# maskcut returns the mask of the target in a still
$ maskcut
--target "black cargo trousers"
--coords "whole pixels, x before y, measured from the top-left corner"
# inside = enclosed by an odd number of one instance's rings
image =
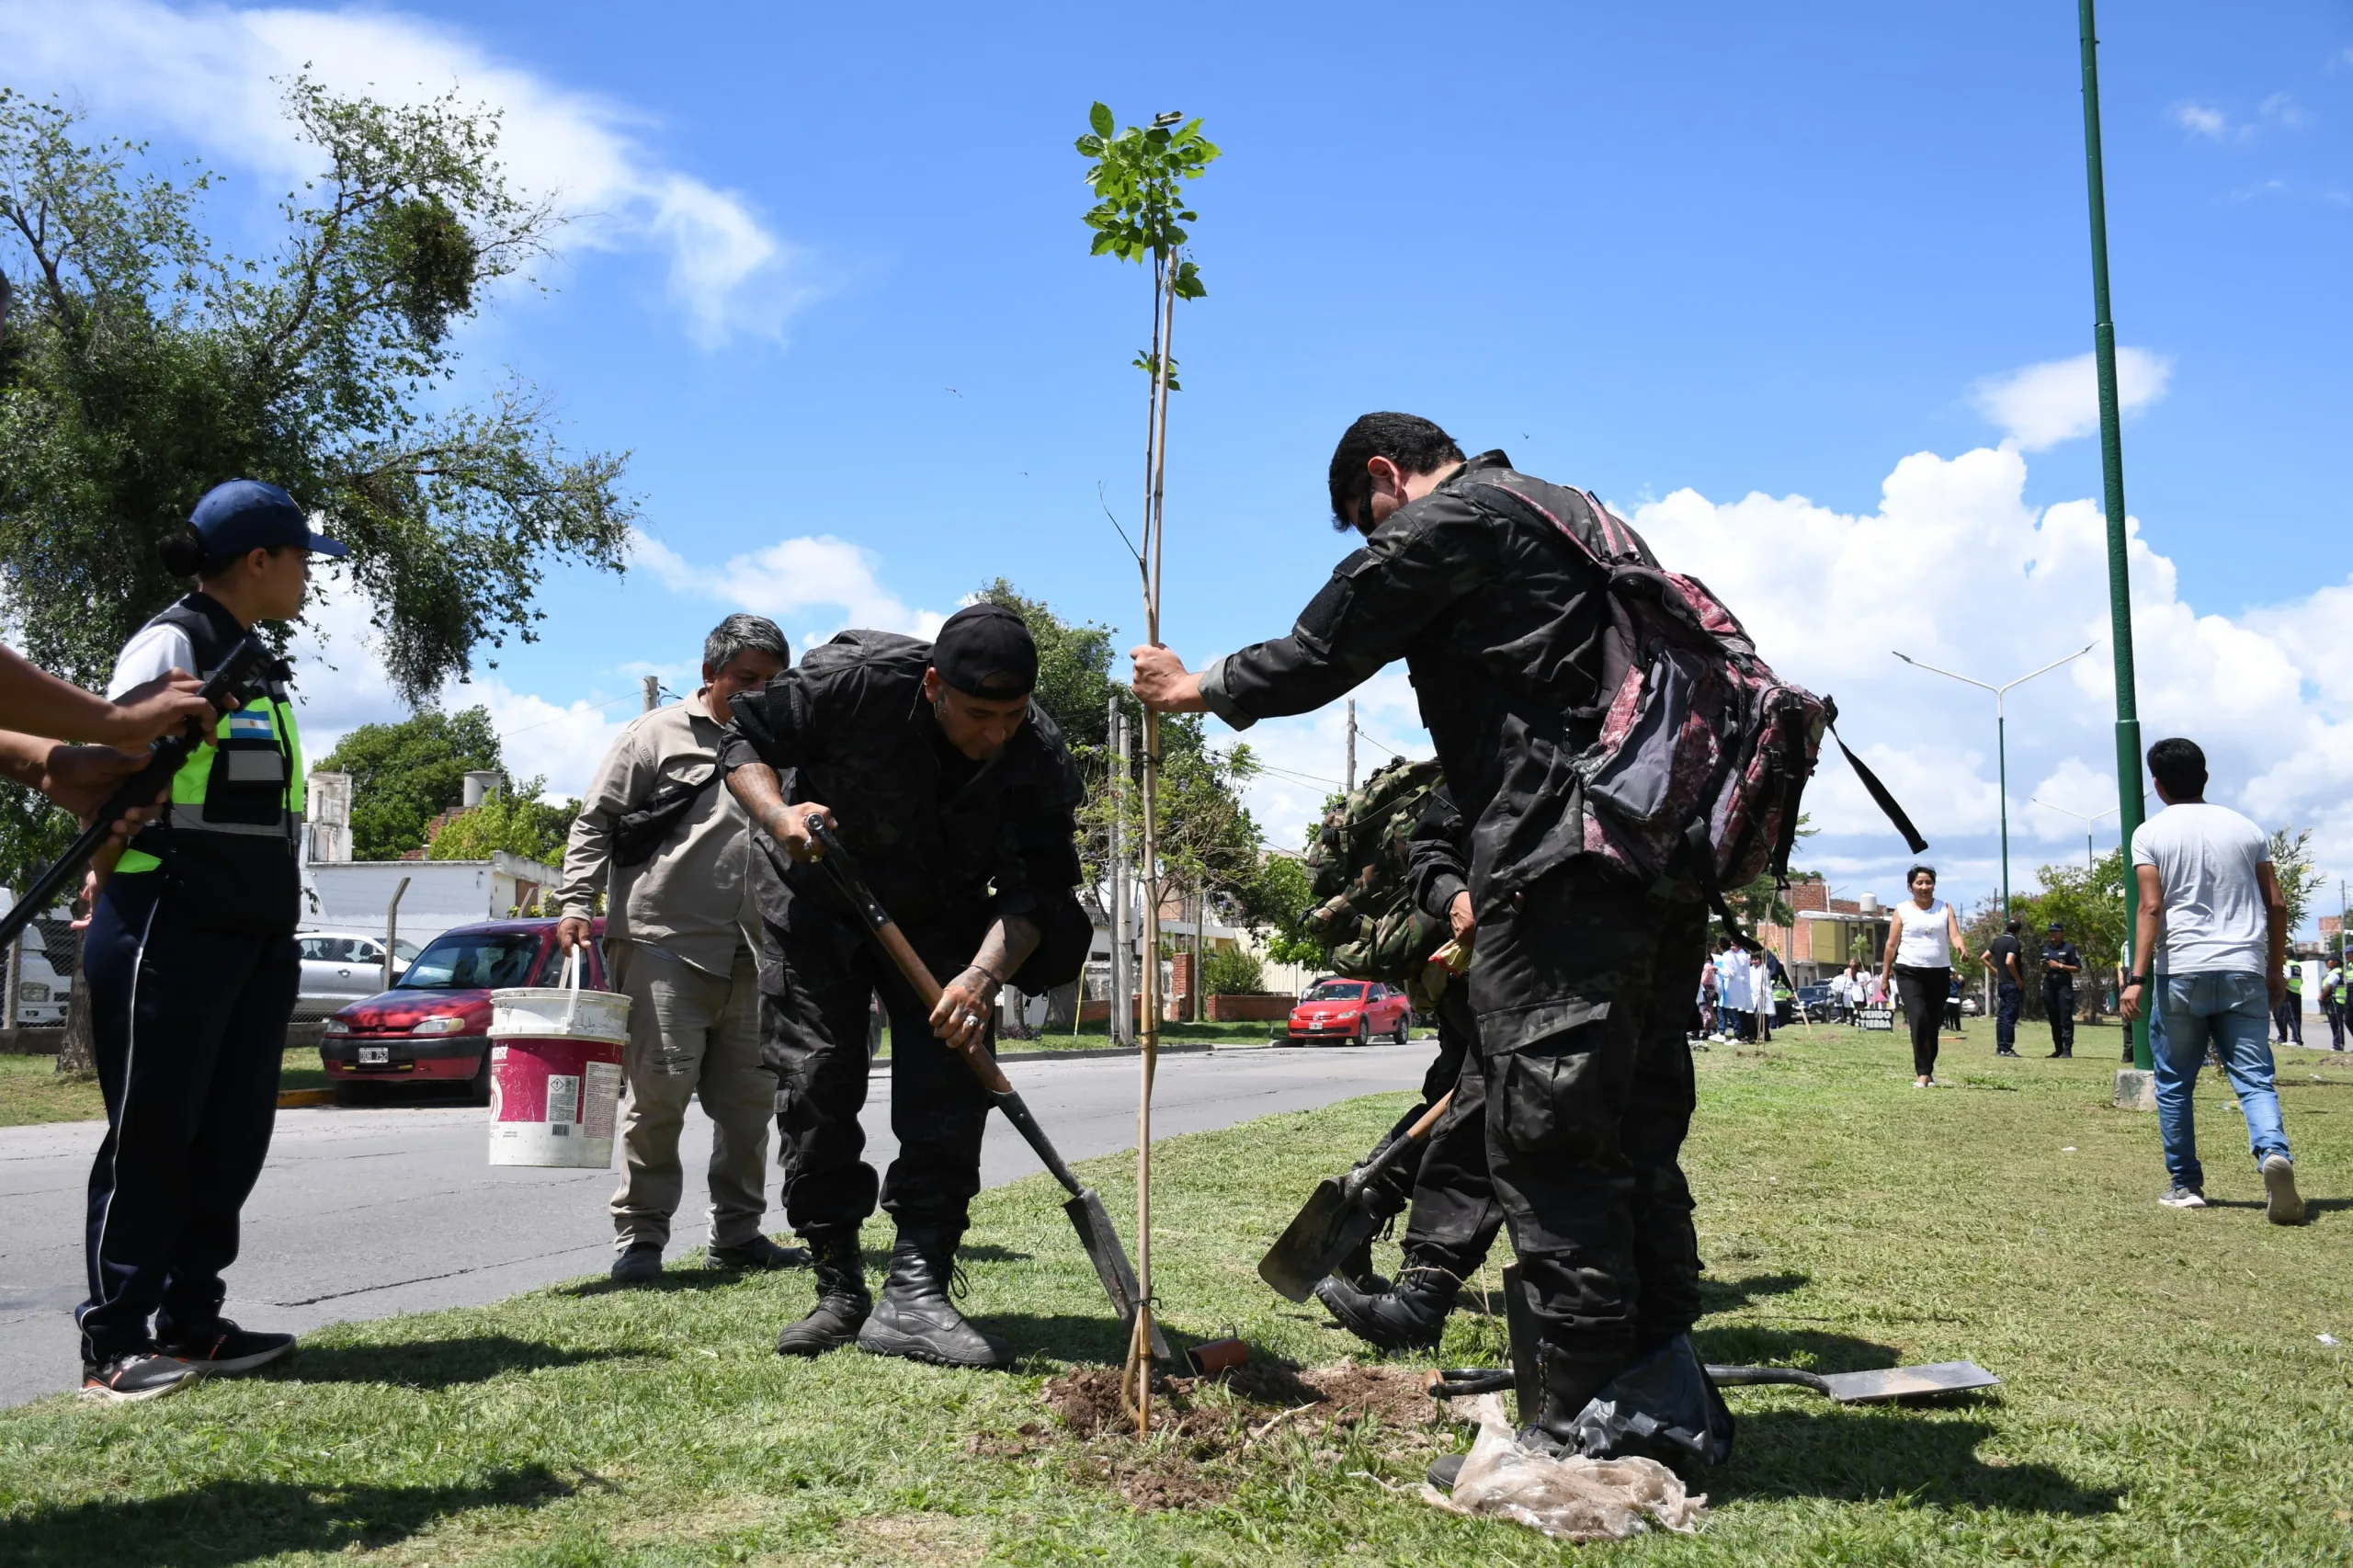
[[[1455,1097],[1431,1131],[1419,1159],[1409,1153],[1385,1170],[1359,1199],[1370,1212],[1387,1216],[1412,1207],[1402,1243],[1408,1255],[1416,1254],[1462,1278],[1473,1273],[1485,1257],[1503,1221],[1489,1175],[1484,1119],[1484,1080],[1476,1049],[1477,1030],[1467,983],[1457,977],[1440,996],[1437,1012],[1439,1049],[1426,1076],[1421,1102],[1403,1115],[1374,1152],[1404,1134],[1438,1098],[1451,1090]]]
[[[880,1205],[904,1227],[962,1233],[970,1200],[979,1188],[979,1161],[991,1099],[961,1058],[933,1035],[926,1006],[862,926],[802,906],[795,909],[792,929],[765,927],[761,970],[762,1061],[777,1078],[776,1109],[785,1216],[795,1232],[860,1224],[878,1206],[877,1172],[862,1159],[864,1134],[858,1119],[868,1094],[870,998],[879,992],[890,1021],[892,1124],[900,1150],[879,1185]],[[935,977],[946,983],[966,968],[994,918],[984,906],[966,915],[908,925],[904,933]],[[995,1052],[993,1017],[984,1047]]]
[[[1622,875],[1578,859],[1481,915],[1478,957],[1470,972],[1486,1085],[1486,1144],[1494,1186],[1521,1265],[1522,1287],[1552,1354],[1610,1372],[1695,1323],[1701,1312],[1693,1199],[1677,1159],[1695,1108],[1695,1079],[1685,1032],[1691,981],[1705,957],[1706,909],[1699,901],[1655,896]]]

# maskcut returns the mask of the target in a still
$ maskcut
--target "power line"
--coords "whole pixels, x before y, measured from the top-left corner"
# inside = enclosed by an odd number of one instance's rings
[[[509,731],[502,732],[502,739],[507,738],[577,716],[581,710],[567,709],[553,717]],[[586,711],[597,712],[636,697],[640,694],[626,694],[592,706]]]

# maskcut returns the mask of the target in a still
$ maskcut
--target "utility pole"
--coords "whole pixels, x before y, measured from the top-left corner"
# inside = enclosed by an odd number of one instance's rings
[[[2079,32],[2095,316],[2095,337],[2108,551],[2116,714],[2115,737],[2120,800],[2120,831],[2129,866],[2131,842],[2145,817],[2130,599],[2128,544],[2120,442],[2120,422],[2108,262],[2094,0],[2079,0]],[[2140,899],[2137,877],[2125,876],[2125,958],[2128,976],[2134,971],[2131,946]],[[2153,1071],[2146,1012],[2132,1026],[2134,1070],[2144,1074]]]
[[[1358,732],[1355,699],[1351,699],[1347,701],[1347,726],[1345,783],[1345,793],[1353,796],[1356,778],[1356,742]]]
[[[647,712],[653,711],[659,706],[660,679],[657,675],[646,675],[642,681],[642,710]]]
[[[1122,1047],[1132,1043],[1132,991],[1131,910],[1124,825],[1131,763],[1131,745],[1126,711],[1118,696],[1109,699],[1109,724],[1113,752],[1110,784],[1112,808],[1107,855],[1109,867],[1111,915],[1111,950],[1108,1039]]]

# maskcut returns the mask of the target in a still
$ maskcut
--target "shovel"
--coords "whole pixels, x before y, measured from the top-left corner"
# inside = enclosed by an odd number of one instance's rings
[[[1908,1398],[1932,1396],[2000,1386],[2000,1378],[1966,1360],[1864,1371],[1819,1374],[1794,1369],[1745,1366],[1707,1365],[1704,1371],[1718,1388],[1765,1385],[1788,1385],[1806,1388],[1843,1403],[1876,1403]],[[1514,1387],[1514,1372],[1509,1369],[1452,1369],[1438,1375],[1429,1391],[1433,1398],[1464,1397]]]
[[[1286,1299],[1302,1304],[1344,1256],[1370,1236],[1381,1221],[1364,1211],[1358,1201],[1365,1187],[1427,1135],[1451,1104],[1450,1090],[1429,1108],[1403,1136],[1393,1140],[1370,1161],[1343,1177],[1325,1178],[1257,1266],[1262,1278]]]
[[[1073,1196],[1063,1206],[1123,1326],[1132,1331],[1139,1294],[1136,1275],[1098,1194],[1082,1186],[991,1055],[975,1045],[958,1053],[1058,1182]],[[821,820],[812,819],[807,824],[824,852],[818,861],[863,919],[871,934],[926,1006],[936,1006],[943,990],[900,928],[874,897],[834,831]],[[1151,1330],[1153,1355],[1164,1362],[1172,1356],[1156,1323]]]

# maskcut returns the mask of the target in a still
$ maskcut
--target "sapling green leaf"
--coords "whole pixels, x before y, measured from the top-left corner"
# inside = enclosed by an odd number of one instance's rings
[[[1098,101],[1092,105],[1089,115],[1090,125],[1097,135],[1107,140],[1114,135],[1116,127],[1115,118],[1106,104]]]

